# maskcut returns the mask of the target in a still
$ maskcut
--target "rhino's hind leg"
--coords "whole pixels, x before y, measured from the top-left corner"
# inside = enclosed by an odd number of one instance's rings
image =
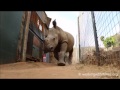
[[[67,48],[67,43],[63,43],[61,46],[60,52],[59,53],[59,57],[58,66],[65,66],[65,60],[64,62],[65,55]]]
[[[68,51],[65,55],[64,60],[66,64],[68,64],[69,58],[69,53]]]
[[[68,63],[71,64],[72,64],[72,60],[73,54],[73,47],[72,49],[69,53],[69,58]]]
[[[58,57],[58,53],[56,52],[54,52],[54,56],[56,59],[56,60],[60,59]]]

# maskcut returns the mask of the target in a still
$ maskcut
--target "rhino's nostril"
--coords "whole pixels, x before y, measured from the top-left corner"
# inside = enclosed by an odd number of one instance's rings
[[[51,51],[53,48],[54,47],[50,47]]]

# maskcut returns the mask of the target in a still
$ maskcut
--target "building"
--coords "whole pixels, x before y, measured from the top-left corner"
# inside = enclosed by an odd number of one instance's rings
[[[45,11],[13,11],[9,12],[5,11],[1,11],[3,12],[0,12],[0,64],[9,63],[17,62],[18,61],[35,60],[39,61],[43,61],[43,56],[44,52],[43,49],[44,45],[43,41],[48,30],[51,19],[52,18],[47,17]]]

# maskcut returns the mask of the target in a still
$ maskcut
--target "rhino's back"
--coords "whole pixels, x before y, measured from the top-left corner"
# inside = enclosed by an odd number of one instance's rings
[[[58,42],[62,43],[66,41],[68,44],[67,48],[67,52],[68,52],[73,49],[74,43],[74,37],[69,33],[65,31],[60,28],[58,30],[58,34],[60,35],[58,35],[60,39],[59,38],[60,41]],[[58,46],[60,49],[59,45]]]

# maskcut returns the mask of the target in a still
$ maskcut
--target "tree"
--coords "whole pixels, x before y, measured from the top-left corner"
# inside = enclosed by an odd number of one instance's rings
[[[103,41],[104,46],[107,48],[113,46],[114,47],[116,43],[115,40],[115,38],[113,36],[109,37],[108,36],[105,40],[103,35],[102,37],[101,35],[101,39],[100,37],[101,41]]]
[[[105,46],[106,48],[107,46],[107,48],[115,45],[115,38],[111,37],[107,37],[103,42]]]
[[[104,41],[104,36],[101,36],[100,39],[102,41]]]

